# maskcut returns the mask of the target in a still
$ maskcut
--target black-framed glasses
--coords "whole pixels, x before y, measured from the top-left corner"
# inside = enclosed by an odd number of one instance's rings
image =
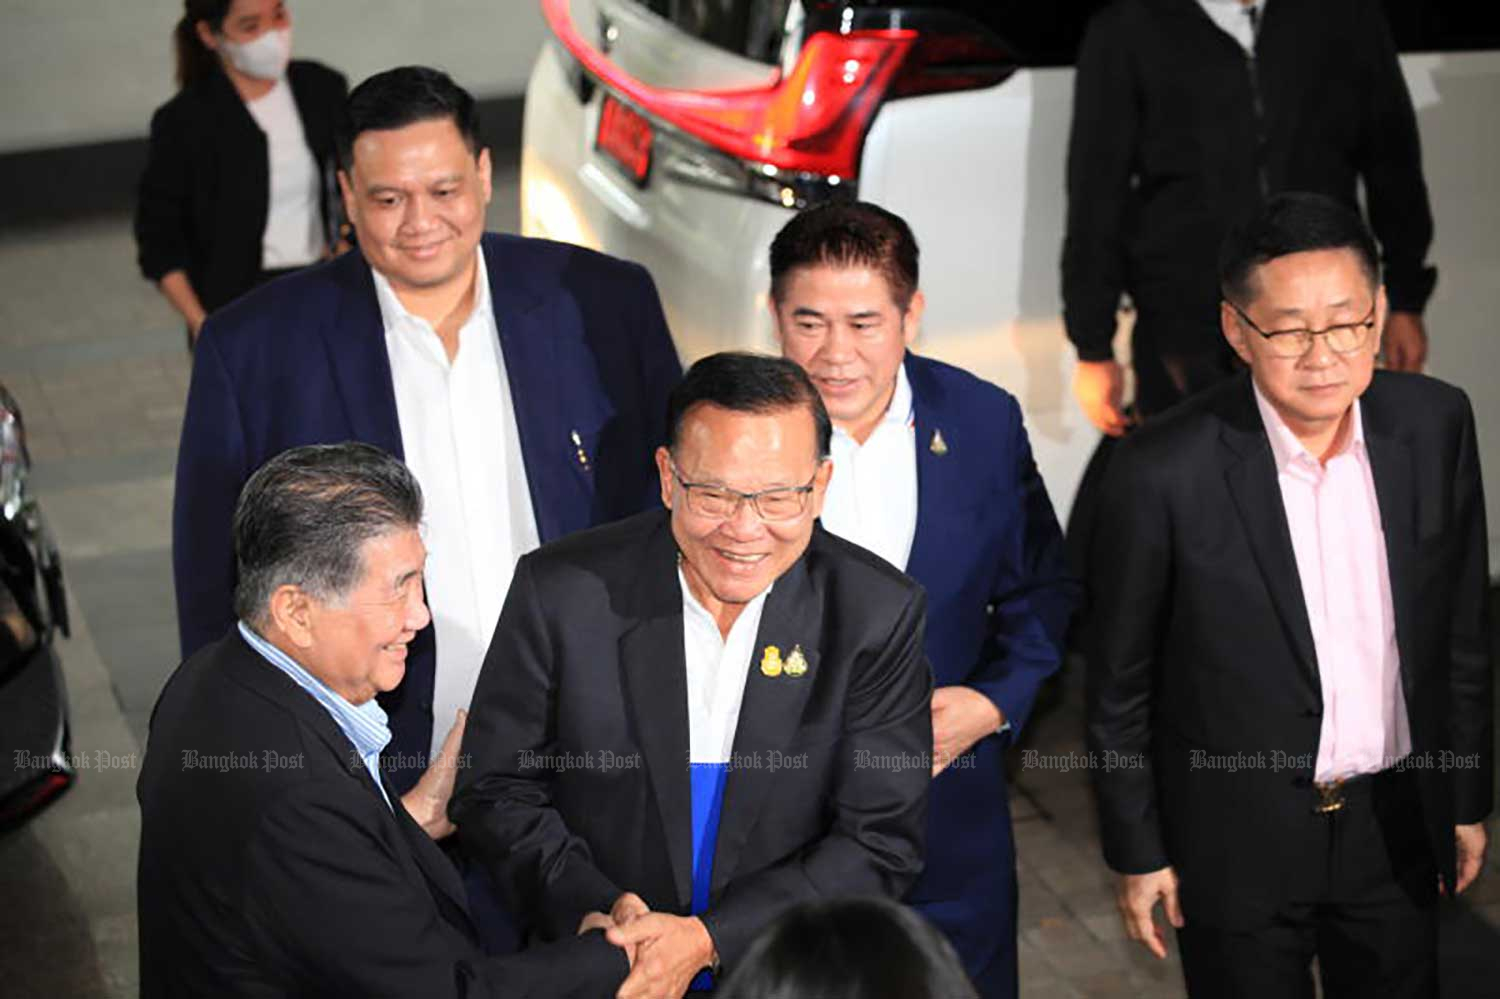
[[[1375,306],[1373,302],[1365,318],[1357,322],[1331,325],[1321,330],[1299,329],[1268,331],[1261,329],[1236,303],[1228,302],[1230,306],[1244,323],[1264,339],[1275,356],[1283,358],[1296,358],[1304,356],[1311,348],[1314,338],[1318,336],[1324,336],[1330,350],[1338,354],[1354,353],[1364,347],[1375,326]]]
[[[669,461],[673,476],[684,492],[688,509],[696,515],[711,519],[726,520],[736,515],[742,503],[749,502],[760,519],[769,522],[781,522],[796,519],[805,512],[817,473],[803,486],[776,487],[753,492],[745,492],[715,484],[688,482],[681,475],[674,461]]]

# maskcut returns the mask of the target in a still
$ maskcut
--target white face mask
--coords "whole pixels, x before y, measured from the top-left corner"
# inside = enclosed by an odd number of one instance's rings
[[[220,48],[231,65],[246,75],[265,80],[276,80],[282,76],[290,59],[291,45],[291,28],[266,31],[251,41],[242,43],[221,39]]]

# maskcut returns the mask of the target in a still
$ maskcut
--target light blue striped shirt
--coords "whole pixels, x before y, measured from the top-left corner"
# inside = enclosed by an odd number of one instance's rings
[[[390,800],[379,775],[379,755],[392,737],[386,714],[374,698],[359,706],[353,705],[279,649],[260,636],[242,620],[237,625],[245,641],[266,660],[279,669],[316,700],[328,713],[355,748],[376,786],[390,807]]]

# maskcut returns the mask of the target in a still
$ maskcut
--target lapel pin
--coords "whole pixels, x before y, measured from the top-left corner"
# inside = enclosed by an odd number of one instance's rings
[[[796,644],[786,660],[784,666],[784,672],[788,677],[795,678],[803,676],[807,672],[808,666],[807,661],[799,644]]]
[[[935,429],[932,436],[929,447],[930,452],[937,456],[942,456],[947,454],[949,449],[944,439],[940,429]]]
[[[581,436],[578,431],[575,429],[570,432],[570,438],[575,448],[576,459],[581,467],[586,471],[591,469],[590,458],[583,444]]]
[[[783,670],[783,664],[778,646],[768,645],[764,651],[760,666],[761,674],[772,678],[780,676]]]

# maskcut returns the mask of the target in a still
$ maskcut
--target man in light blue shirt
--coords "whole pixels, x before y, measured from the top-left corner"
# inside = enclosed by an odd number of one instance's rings
[[[177,668],[157,702],[138,791],[142,814],[138,891],[142,995],[440,997],[595,996],[612,993],[629,972],[629,957],[597,931],[518,955],[486,957],[457,870],[432,841],[454,830],[444,814],[453,783],[461,716],[438,764],[403,798],[377,764],[391,734],[375,696],[402,683],[410,642],[431,620],[423,595],[422,495],[416,480],[401,462],[368,444],[299,447],[275,457],[248,479],[234,517],[237,625]]]

